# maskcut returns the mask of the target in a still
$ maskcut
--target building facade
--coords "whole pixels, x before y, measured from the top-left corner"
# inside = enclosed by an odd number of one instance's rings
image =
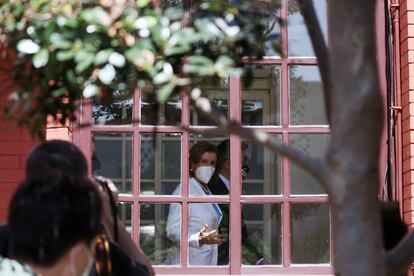
[[[66,139],[79,146],[88,158],[91,175],[98,174],[111,178],[119,189],[119,213],[135,241],[150,258],[158,274],[267,274],[332,275],[332,252],[329,199],[315,179],[284,157],[275,155],[266,148],[241,141],[239,137],[208,136],[194,133],[188,130],[207,130],[212,128],[205,119],[193,111],[187,94],[183,93],[162,105],[156,105],[146,91],[137,91],[133,98],[121,99],[106,106],[94,100],[83,102],[79,114],[79,127],[47,124],[47,139]],[[293,146],[310,155],[323,156],[329,142],[329,129],[324,111],[322,85],[315,56],[301,15],[294,1],[282,0],[280,8],[275,10],[270,1],[258,1],[257,7],[266,11],[269,16],[269,32],[280,33],[281,46],[286,56],[279,56],[270,45],[265,45],[266,57],[250,64],[253,75],[252,85],[244,87],[242,78],[232,77],[217,85],[206,84],[203,89],[219,110],[229,118],[251,128],[265,131],[277,141]],[[411,226],[414,218],[414,66],[414,2],[409,0],[389,0],[386,4],[378,0],[377,15],[377,47],[380,79],[384,97],[384,109],[389,117],[385,125],[381,163],[381,179],[378,195],[384,200],[399,201],[404,221]],[[189,233],[189,214],[193,208],[207,206],[217,203],[228,206],[230,215],[221,219],[229,221],[229,262],[219,266],[191,266],[187,260],[192,258],[187,237]],[[198,141],[207,141],[217,145],[228,138],[230,142],[230,194],[222,196],[193,196],[189,194],[189,149]],[[23,177],[25,159],[35,143],[24,130],[12,128],[10,123],[0,118],[0,220],[6,220],[8,202],[16,186]],[[166,234],[170,206],[177,206],[180,214],[179,239],[174,241]],[[314,0],[315,7],[326,40],[329,44],[326,0]],[[271,20],[276,13],[288,23],[280,26]],[[240,172],[244,163],[249,165],[249,172],[243,180]],[[13,61],[12,57],[1,61],[0,66],[7,67]],[[264,257],[270,266],[257,265],[259,257]],[[173,255],[177,257],[173,266],[167,260]],[[255,245],[256,249],[246,246],[246,240]],[[6,73],[0,73],[2,80],[8,80]],[[243,223],[249,235],[243,235]],[[0,88],[8,87],[1,81]]]

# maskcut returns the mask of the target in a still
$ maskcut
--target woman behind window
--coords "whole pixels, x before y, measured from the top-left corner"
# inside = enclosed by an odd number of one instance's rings
[[[222,235],[219,234],[217,229],[220,223],[222,217],[222,213],[217,203],[190,203],[188,206],[188,233],[189,255],[189,265],[217,265],[218,245],[223,242]],[[206,142],[199,142],[190,149],[190,154],[189,158],[190,164],[189,196],[198,196],[211,195],[210,191],[207,185],[215,170],[218,156],[217,149],[214,145]],[[180,218],[181,212],[179,203],[170,204],[167,225],[167,235],[169,239],[176,242],[180,242]],[[166,259],[165,264],[179,264],[179,257],[175,254],[169,254]],[[179,195],[181,190],[180,184],[173,193],[173,195]]]

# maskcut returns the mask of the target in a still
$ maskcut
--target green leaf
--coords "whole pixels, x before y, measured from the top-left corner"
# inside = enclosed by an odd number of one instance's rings
[[[93,64],[94,59],[94,55],[91,53],[87,53],[89,54],[85,55],[84,59],[79,62],[75,68],[75,72],[80,73],[81,73],[87,69],[87,68]]]
[[[144,17],[140,17],[135,21],[134,26],[136,28],[141,30],[142,29],[149,29],[153,27],[157,24],[157,18],[156,18],[152,16],[142,16]]]
[[[114,52],[109,56],[108,60],[111,64],[115,66],[120,68],[124,66],[126,61],[124,56],[122,54],[115,52]]]
[[[34,55],[32,61],[33,61],[33,65],[35,68],[39,68],[43,67],[48,63],[49,59],[49,51],[46,49],[44,48],[42,49]]]
[[[202,76],[210,75],[214,73],[213,62],[208,58],[204,56],[198,55],[193,55],[195,56],[190,56],[188,59],[188,63],[184,65],[184,68],[183,68],[186,73],[191,73],[196,74]]]
[[[16,45],[18,51],[25,54],[33,54],[37,53],[40,49],[39,45],[34,42],[30,39],[22,39],[17,43],[17,47]]]
[[[137,43],[135,43],[133,47],[127,50],[124,55],[128,61],[133,63],[137,58],[140,54],[142,50],[146,49],[152,52],[154,52],[154,48],[151,42],[151,41],[146,40],[142,40]]]
[[[105,67],[100,70],[98,75],[101,82],[107,85],[108,85],[112,82],[116,75],[116,72],[114,68],[111,64],[106,64]]]
[[[72,47],[73,45],[73,43],[69,41],[64,39],[63,35],[58,33],[54,33],[50,36],[49,40],[54,48],[59,49],[68,49]]]
[[[147,6],[150,2],[150,0],[137,0],[137,3],[138,7],[142,8]]]
[[[64,95],[66,90],[63,88],[59,88],[61,89],[53,90],[51,93],[52,97],[53,97],[57,98],[62,96]]]
[[[90,98],[96,95],[97,95],[97,94],[99,90],[97,86],[93,84],[89,84],[84,88],[83,93],[83,97],[88,98]]]
[[[169,82],[169,83],[161,87],[161,88],[157,93],[157,97],[158,101],[162,103],[166,102],[166,101],[170,96],[176,86],[177,85],[173,82]]]
[[[190,47],[189,45],[179,45],[181,46],[168,47],[164,49],[164,53],[166,56],[170,56],[182,54],[189,52],[191,48]]]
[[[66,61],[72,59],[75,55],[75,51],[73,50],[69,50],[65,51],[59,51],[56,56],[57,60],[62,61]]]
[[[103,50],[99,51],[95,57],[95,58],[94,62],[96,66],[97,65],[103,64],[108,62],[109,56],[115,51],[112,49],[105,49],[107,50]]]

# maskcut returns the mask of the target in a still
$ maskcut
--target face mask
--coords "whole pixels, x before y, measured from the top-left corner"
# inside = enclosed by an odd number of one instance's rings
[[[94,264],[94,258],[93,258],[91,253],[89,251],[88,253],[88,261],[87,265],[85,269],[81,275],[83,276],[87,276],[89,275],[92,268]]]
[[[94,259],[92,255],[88,249],[87,255],[88,253],[88,262],[84,270],[80,275],[83,276],[87,276],[89,275],[94,263]],[[76,265],[74,260],[74,256],[73,256],[75,253],[73,250],[70,254],[70,266],[71,274],[75,276],[79,275],[76,272]]]
[[[243,180],[245,178],[246,178],[250,170],[247,164],[243,164],[241,170]]]
[[[196,169],[195,174],[196,177],[205,184],[207,184],[210,180],[214,173],[215,169],[214,167],[210,166],[201,166]]]

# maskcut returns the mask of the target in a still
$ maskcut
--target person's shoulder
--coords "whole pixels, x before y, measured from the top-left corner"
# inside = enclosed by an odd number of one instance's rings
[[[11,276],[9,275],[18,276],[30,276],[35,275],[30,269],[29,267],[18,262],[10,259],[0,257],[0,276]]]
[[[215,195],[225,195],[229,193],[229,192],[225,184],[219,175],[217,175],[219,174],[215,175],[209,183],[208,185],[211,192]]]

